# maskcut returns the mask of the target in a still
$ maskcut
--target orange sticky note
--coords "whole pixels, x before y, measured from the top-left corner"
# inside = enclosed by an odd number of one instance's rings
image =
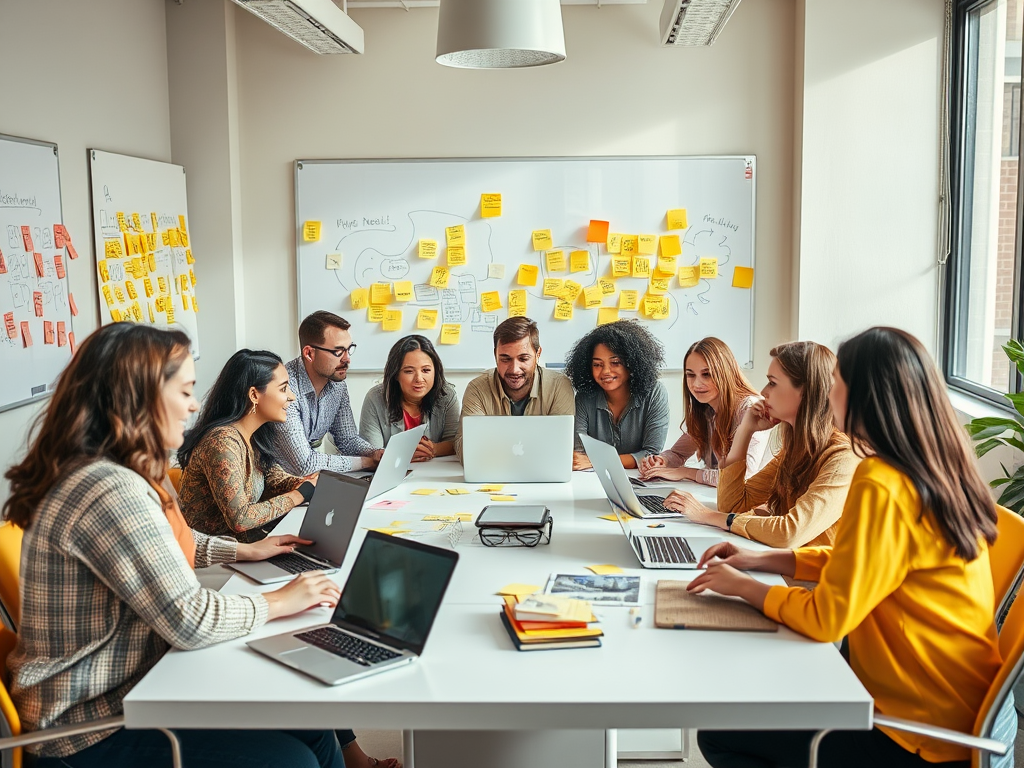
[[[461,328],[461,324],[442,324],[440,339],[440,343],[454,345],[459,344],[460,340]]]
[[[533,250],[538,251],[546,251],[552,249],[553,243],[550,229],[534,230],[532,233],[532,238]]]
[[[0,274],[7,274],[7,268],[2,251],[0,249]]]
[[[52,228],[54,240],[54,247],[58,249],[63,249],[65,246],[65,240],[63,232],[63,226],[60,224],[54,224]]]
[[[66,323],[63,321],[57,321],[57,347],[63,347],[67,345],[67,340]]]
[[[437,257],[438,245],[437,240],[429,239],[420,239],[418,245],[418,254],[419,258],[430,259]]]
[[[463,248],[466,244],[464,225],[456,225],[445,228],[446,240],[446,244],[449,249],[454,246]]]
[[[535,265],[521,264],[518,271],[518,284],[522,286],[536,286],[538,277],[539,268]]]
[[[546,263],[548,272],[566,271],[567,266],[564,251],[560,250],[553,250],[546,253]]]
[[[750,289],[752,286],[754,276],[754,272],[753,268],[738,266],[734,268],[732,286],[737,288]]]
[[[584,250],[575,250],[570,253],[570,272],[586,272],[589,268],[589,252]]]
[[[73,356],[76,351],[75,335],[73,331],[68,333],[68,339],[71,349]]]
[[[387,332],[397,331],[401,330],[402,318],[402,310],[390,310],[385,312],[385,315],[383,321],[383,330]]]
[[[660,237],[659,241],[660,249],[660,255],[663,257],[671,257],[680,255],[682,251],[680,237],[677,235],[665,235]]]
[[[35,291],[33,294],[34,313],[36,317],[43,317],[44,312],[43,305],[43,294],[39,291]]]
[[[718,258],[702,257],[699,264],[700,276],[703,279],[718,278]]]
[[[654,234],[640,234],[638,237],[638,253],[645,255],[653,255],[657,249],[658,236]]]
[[[9,339],[16,339],[18,331],[13,312],[8,312],[4,314],[4,322],[7,335]]]
[[[71,311],[72,316],[78,316],[78,309],[74,299],[73,294],[69,293],[68,295],[69,303]]]
[[[609,222],[601,220],[590,220],[587,233],[587,242],[598,243],[606,243],[608,239]]]
[[[495,193],[486,193],[481,195],[481,218],[501,217],[502,213],[502,199],[501,194]]]
[[[30,227],[26,225],[21,225],[21,231],[24,249],[27,252],[31,252],[34,250]]]
[[[481,306],[482,312],[491,312],[502,308],[500,293],[497,291],[488,291],[480,294]]]
[[[31,347],[33,343],[28,321],[21,321],[20,325],[23,342],[23,346],[26,348]]]
[[[420,309],[417,316],[417,328],[423,330],[436,328],[438,316],[438,310],[434,309]]]
[[[509,317],[522,316],[526,316],[526,306],[527,304],[526,291],[521,289],[510,290],[508,297]]]
[[[44,345],[53,345],[55,342],[55,335],[53,323],[52,321],[43,321],[44,337]]]
[[[36,275],[39,279],[45,277],[45,268],[42,255],[41,253],[35,252],[33,255]]]
[[[699,282],[700,277],[699,270],[699,266],[685,266],[678,269],[678,278],[680,287],[691,287],[696,286]]]
[[[68,251],[70,258],[73,260],[78,258],[77,252],[69,239],[66,243],[66,247]]]
[[[66,274],[64,266],[62,254],[58,253],[54,255],[54,262],[57,278],[62,280],[65,278]],[[0,255],[0,267],[2,267],[2,255]]]

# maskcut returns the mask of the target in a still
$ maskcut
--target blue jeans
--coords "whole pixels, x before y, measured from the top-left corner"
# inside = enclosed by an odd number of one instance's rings
[[[174,730],[181,743],[183,764],[188,768],[344,768],[344,760],[334,731],[210,730]],[[64,758],[27,756],[29,766],[40,768],[163,768],[171,766],[171,751],[169,739],[161,732],[153,730],[130,730],[122,728],[97,744]],[[341,731],[338,735],[352,732]]]

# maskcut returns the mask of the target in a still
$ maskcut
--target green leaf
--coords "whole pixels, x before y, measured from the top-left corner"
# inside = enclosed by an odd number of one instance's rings
[[[970,423],[967,426],[968,433],[974,441],[979,441],[1002,435],[1007,432],[1016,433],[1020,426],[1015,424],[1016,423],[1005,419],[1003,424],[980,427]]]
[[[997,438],[992,438],[976,445],[975,448],[976,454],[979,459],[995,448],[1003,446],[1007,444],[1003,439]]]
[[[1018,513],[1024,508],[1024,480],[1019,475],[1015,475],[1000,495],[998,503]]]
[[[1024,453],[1024,441],[1018,438],[1012,437],[1001,438],[1005,443],[1011,446]]]
[[[1017,413],[1024,417],[1024,393],[1018,393],[1014,394],[1007,394],[1003,396],[1010,401]]]
[[[1011,482],[1012,478],[1008,477],[1000,477],[1002,478],[997,478],[990,481],[990,487],[996,488],[1000,486]]]
[[[1016,367],[1019,372],[1024,376],[1024,347],[1019,340],[1011,339],[1002,345],[1002,349],[1009,359]]]

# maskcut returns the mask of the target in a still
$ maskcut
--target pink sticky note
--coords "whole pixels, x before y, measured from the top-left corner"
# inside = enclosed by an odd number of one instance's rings
[[[43,317],[44,312],[43,305],[43,296],[42,292],[37,291],[33,293],[33,300],[35,316],[38,317]]]
[[[65,230],[66,243],[66,247],[68,251],[70,258],[73,260],[78,258],[78,254],[72,244],[70,239]]]
[[[76,304],[74,298],[73,294],[69,292],[68,296],[70,309],[72,316],[78,316],[78,309]]]
[[[51,345],[55,342],[54,326],[52,321],[43,321],[44,335],[44,344]]]
[[[54,255],[54,263],[58,279],[64,280],[66,274],[63,261],[63,255],[59,253]]]
[[[33,342],[30,331],[29,322],[27,321],[21,321],[20,325],[23,341],[23,346],[27,348],[32,346]]]
[[[7,267],[3,255],[2,251],[0,251],[0,274],[4,274],[7,273]]]
[[[384,500],[376,503],[367,508],[371,510],[395,510],[400,509],[410,503],[406,500]]]
[[[65,246],[65,240],[63,228],[63,225],[59,224],[53,225],[54,247],[58,249],[63,249]]]
[[[31,228],[28,226],[21,226],[21,232],[23,240],[24,250],[28,252],[33,251],[33,243],[31,235]]]
[[[35,267],[37,277],[41,278],[45,277],[45,270],[42,253],[34,252],[33,256]]]
[[[63,347],[67,345],[68,339],[66,329],[66,323],[63,321],[57,321],[57,341],[58,347]]]

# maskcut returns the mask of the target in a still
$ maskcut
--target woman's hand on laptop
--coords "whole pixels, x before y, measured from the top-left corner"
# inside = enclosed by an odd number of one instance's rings
[[[253,543],[241,543],[237,544],[236,561],[255,561],[264,560],[282,554],[291,552],[299,545],[312,545],[313,541],[302,539],[293,535],[274,535]]]
[[[691,494],[685,491],[676,490],[664,499],[663,506],[670,511],[681,513],[692,522],[715,526],[725,529],[725,521],[726,515],[710,509],[702,504]]]
[[[340,599],[340,588],[331,578],[320,571],[300,573],[285,586],[272,592],[263,593],[268,605],[268,620],[292,615],[317,606],[335,607]]]
[[[759,551],[739,546],[730,541],[723,541],[708,548],[702,556],[698,564],[698,568],[710,567],[711,563],[721,563],[742,571],[756,571],[793,576],[795,571],[795,556],[792,550],[776,549]]]

